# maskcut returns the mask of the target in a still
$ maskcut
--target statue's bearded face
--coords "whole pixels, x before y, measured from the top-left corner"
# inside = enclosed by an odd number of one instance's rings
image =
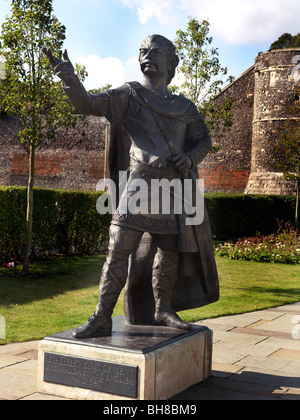
[[[170,69],[170,66],[167,52],[164,46],[159,43],[155,42],[148,41],[143,43],[140,49],[140,53],[139,57],[141,69],[144,74],[150,76],[148,77],[155,76],[162,76],[167,77]]]

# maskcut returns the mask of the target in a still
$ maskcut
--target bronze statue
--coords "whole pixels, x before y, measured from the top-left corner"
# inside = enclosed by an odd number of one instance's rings
[[[177,214],[174,210],[177,195],[172,193],[170,211],[166,214],[160,209],[154,214],[150,212],[141,212],[137,214],[121,211],[132,197],[132,191],[126,189],[119,198],[119,205],[112,218],[108,254],[102,273],[99,289],[99,300],[95,312],[85,324],[75,330],[74,337],[81,338],[111,334],[112,326],[111,316],[121,291],[125,285],[125,314],[128,322],[134,324],[156,324],[186,330],[190,329],[190,325],[180,319],[176,311],[203,306],[219,299],[218,278],[214,257],[211,231],[206,211],[204,215],[204,220],[197,224],[187,225],[185,214]],[[153,180],[177,180],[183,181],[189,179],[196,184],[197,166],[210,150],[211,142],[208,130],[196,106],[182,95],[173,95],[167,88],[175,74],[179,60],[172,42],[160,35],[153,35],[146,38],[141,45],[139,59],[143,76],[141,82],[126,83],[119,88],[92,95],[88,93],[74,73],[74,69],[65,50],[62,61],[54,57],[50,50],[44,50],[57,75],[62,79],[65,92],[80,113],[106,117],[111,124],[111,135],[108,154],[111,179],[116,179],[119,170],[128,171],[128,183],[141,178],[150,186]],[[150,204],[151,193],[147,196]]]

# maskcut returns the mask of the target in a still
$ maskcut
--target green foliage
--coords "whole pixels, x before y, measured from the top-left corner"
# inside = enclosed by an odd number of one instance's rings
[[[22,254],[22,244],[24,244],[25,236],[25,229],[24,222],[26,211],[26,189],[11,187],[13,188],[0,188],[0,224],[1,228],[0,241],[0,262],[15,256],[18,257]]]
[[[23,129],[19,132],[20,140],[36,147],[46,138],[52,140],[55,136],[55,129],[61,126],[67,127],[76,125],[76,118],[72,113],[73,109],[66,97],[59,83],[54,81],[54,75],[53,70],[46,56],[42,51],[44,47],[51,48],[54,53],[60,57],[66,29],[53,14],[52,1],[46,0],[12,0],[12,13],[3,24],[0,38],[1,46],[1,54],[5,61],[6,68],[5,79],[0,80],[0,109],[9,114],[17,116],[22,119]],[[77,70],[83,80],[86,73],[81,65]]]
[[[91,94],[95,94],[100,93],[107,90],[111,89],[112,85],[110,84],[106,84],[105,86],[95,89],[93,89],[89,90],[90,95]]]
[[[205,203],[209,216],[214,239],[222,241],[231,239],[236,240],[242,237],[250,237],[256,235],[257,231],[264,235],[276,233],[278,229],[278,220],[285,222],[294,220],[295,203],[296,199],[294,196],[275,196],[253,195],[218,193],[205,194]]]
[[[178,68],[179,72],[184,76],[184,80],[180,88],[181,93],[187,97],[197,105],[199,105],[205,100],[220,91],[220,86],[223,82],[219,79],[213,79],[227,74],[227,69],[221,67],[218,56],[218,49],[211,46],[213,38],[209,36],[209,23],[206,21],[199,22],[194,18],[190,18],[186,31],[178,30],[176,33],[177,37],[175,41],[176,48],[181,62]]]
[[[219,245],[216,249],[217,255],[222,256],[229,257],[230,259],[237,260],[261,262],[281,263],[288,264],[300,264],[300,236],[288,224],[285,229],[279,230],[277,234],[273,234],[268,236],[256,235],[255,237],[239,239],[236,243],[232,242],[227,242],[223,245]]]
[[[178,91],[195,103],[209,128],[214,130],[214,138],[218,137],[219,133],[232,125],[232,117],[230,111],[232,103],[232,98],[227,98],[225,102],[221,107],[217,108],[212,100],[221,90],[224,82],[223,77],[227,75],[228,69],[220,65],[218,49],[212,46],[213,38],[209,36],[209,22],[205,20],[200,22],[190,16],[186,32],[179,29],[176,33],[177,37],[174,42],[181,62],[178,68],[180,74],[184,78],[180,87],[174,86],[170,89],[174,92]],[[233,77],[229,76],[225,82],[233,82]]]
[[[300,47],[300,33],[294,36],[288,33],[283,33],[277,40],[271,44],[270,49],[270,50],[281,49],[297,47]]]
[[[49,254],[56,252],[65,255],[72,253],[87,253],[100,250],[108,234],[108,230],[111,219],[111,215],[98,215],[96,208],[96,203],[99,193],[91,192],[39,189],[35,187],[34,192],[35,205],[33,215],[33,232],[31,252],[31,258],[38,254]],[[26,210],[26,189],[21,187],[1,187],[0,192],[0,224],[1,228],[0,243],[0,261],[18,260],[21,258],[25,239],[25,230],[24,221]]]
[[[27,208],[25,216],[26,226],[26,236],[23,260],[23,272],[28,272],[29,256],[32,238],[33,194],[35,171],[35,155],[36,147],[45,139],[55,139],[56,129],[60,127],[65,127],[75,126],[78,117],[71,114],[74,110],[67,99],[60,84],[54,81],[54,75],[51,65],[43,52],[44,48],[50,48],[57,56],[61,56],[61,50],[65,36],[66,29],[53,14],[52,0],[12,0],[11,16],[7,18],[3,24],[0,38],[1,54],[4,58],[6,67],[5,78],[0,80],[0,111],[20,117],[23,128],[18,134],[21,142],[29,145],[29,172],[27,202]],[[80,78],[85,78],[85,70],[82,65],[78,69]]]
[[[58,252],[65,255],[74,252],[87,253],[98,250],[107,236],[109,226],[111,219],[110,215],[99,215],[96,210],[96,203],[99,193],[89,192],[43,189],[35,188],[34,193],[35,206],[33,216],[33,244],[31,248],[31,255]],[[276,233],[278,229],[278,220],[288,221],[293,219],[295,201],[295,197],[271,196],[257,196],[215,193],[205,195],[205,202],[209,215],[214,238],[218,240],[226,240],[254,236],[258,231],[263,235]],[[9,261],[14,258],[18,260],[21,258],[25,237],[24,219],[26,211],[26,189],[21,187],[0,187],[0,224],[1,228],[0,243],[0,261]]]

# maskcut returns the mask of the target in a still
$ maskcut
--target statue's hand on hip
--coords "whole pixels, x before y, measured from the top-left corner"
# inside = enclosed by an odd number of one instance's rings
[[[52,65],[57,76],[63,80],[67,85],[70,83],[74,76],[74,68],[68,56],[67,50],[64,50],[63,55],[63,61],[59,59],[53,55],[50,49],[44,48],[43,51],[46,55],[48,58],[51,65]]]
[[[192,166],[192,162],[190,158],[185,154],[183,153],[181,153],[175,156],[176,157],[171,158],[171,160],[175,166],[179,171],[185,171],[191,168]]]

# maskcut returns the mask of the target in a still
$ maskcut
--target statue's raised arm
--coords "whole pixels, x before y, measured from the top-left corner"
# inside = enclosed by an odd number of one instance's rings
[[[59,59],[53,55],[50,49],[44,48],[43,51],[48,58],[50,63],[53,67],[56,74],[67,86],[74,77],[74,68],[68,56],[67,50],[64,50],[63,55],[63,61]]]
[[[67,50],[64,50],[63,55],[63,61],[53,55],[50,49],[44,48],[43,51],[48,58],[50,63],[53,67],[56,75],[63,81],[62,86],[70,100],[79,113],[90,115],[103,116],[109,119],[111,115],[109,98],[107,94],[103,92],[93,95],[87,92],[75,73],[74,68],[68,56]]]

